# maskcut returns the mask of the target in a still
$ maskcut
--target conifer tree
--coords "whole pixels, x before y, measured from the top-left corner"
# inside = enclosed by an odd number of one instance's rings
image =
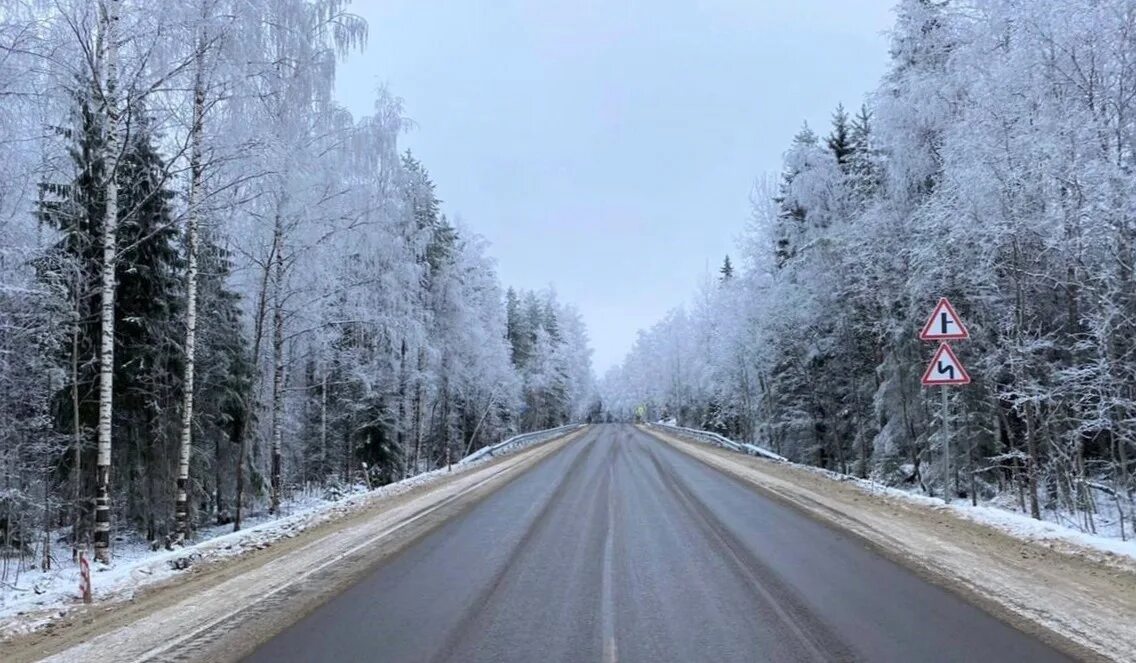
[[[726,282],[732,279],[734,275],[734,269],[730,259],[729,255],[726,255],[723,261],[723,263],[719,270],[720,278],[720,282]]]
[[[842,170],[847,171],[849,162],[856,146],[850,135],[851,128],[849,118],[843,104],[839,104],[833,114],[832,119],[832,129],[825,142],[827,147],[833,154]]]

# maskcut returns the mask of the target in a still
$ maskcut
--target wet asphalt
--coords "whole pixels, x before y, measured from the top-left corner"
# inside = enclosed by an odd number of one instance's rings
[[[373,661],[410,662],[622,662],[649,663],[715,661],[1046,662],[1071,659],[871,550],[856,537],[837,531],[767,497],[628,425],[593,426],[579,439],[395,556],[366,578],[263,645],[247,661],[270,663]]]

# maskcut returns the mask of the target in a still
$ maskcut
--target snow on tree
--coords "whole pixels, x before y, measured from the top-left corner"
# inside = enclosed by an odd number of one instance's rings
[[[770,446],[793,459],[934,493],[1008,502],[1033,515],[1131,536],[1136,495],[1133,399],[1135,348],[1130,312],[1135,302],[1132,169],[1133,165],[1132,97],[1125,93],[1136,81],[1131,59],[1130,7],[1123,0],[1056,2],[902,0],[892,34],[891,67],[865,106],[851,118],[838,106],[827,140],[806,127],[792,140],[776,190],[764,185],[754,195],[755,219],[739,248],[742,268],[642,334],[632,351],[601,385],[605,405],[614,415],[632,419],[639,410]],[[973,337],[958,349],[976,381],[951,395],[956,434],[948,460],[934,401],[918,384],[929,354],[914,336],[939,296],[949,296],[969,324]]]
[[[333,102],[336,59],[365,44],[366,26],[342,0],[182,0],[159,13],[134,0],[6,3],[0,10],[0,308],[0,411],[8,424],[0,434],[0,472],[15,489],[0,496],[5,541],[26,565],[51,559],[50,544],[62,533],[76,553],[96,542],[99,559],[108,559],[117,536],[140,536],[167,547],[189,537],[203,521],[240,525],[246,514],[275,511],[299,485],[381,484],[435,468],[518,431],[587,418],[595,398],[586,330],[577,313],[549,292],[524,296],[525,333],[516,334],[514,298],[503,293],[487,244],[471,226],[448,219],[425,166],[398,146],[410,123],[398,98],[379,88],[372,115],[356,118]]]

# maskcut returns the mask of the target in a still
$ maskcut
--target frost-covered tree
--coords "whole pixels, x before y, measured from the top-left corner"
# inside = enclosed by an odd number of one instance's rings
[[[507,330],[511,356],[523,382],[523,398],[521,428],[527,430],[553,427],[585,419],[595,400],[595,396],[587,334],[578,312],[573,307],[560,304],[554,291],[547,290],[542,292],[530,291],[515,292],[507,297]]]
[[[794,459],[935,493],[1004,502],[1033,515],[1130,536],[1134,506],[1133,385],[1133,223],[1131,96],[1125,93],[1136,81],[1132,60],[1131,8],[1124,0],[1057,2],[903,0],[897,7],[889,72],[852,119],[838,107],[826,142],[806,127],[792,140],[776,190],[761,186],[754,195],[755,219],[739,248],[743,269],[642,334],[632,351],[602,385],[606,406],[627,419],[642,411],[769,445]],[[955,436],[948,450],[936,401],[918,382],[931,350],[915,337],[938,296],[949,296],[970,326],[972,338],[956,346],[975,383],[949,393]]]
[[[0,4],[0,365],[0,472],[19,488],[0,497],[6,540],[24,564],[50,558],[49,545],[65,528],[75,554],[95,542],[99,559],[111,558],[110,542],[133,535],[167,547],[191,537],[200,522],[226,523],[277,512],[293,489],[305,482],[329,487],[380,484],[443,465],[522,429],[582,419],[594,400],[586,330],[577,314],[550,294],[505,296],[485,242],[472,227],[447,217],[425,166],[398,146],[410,124],[397,97],[380,88],[371,115],[355,118],[332,99],[336,60],[365,43],[366,26],[343,0],[178,0],[157,11],[137,0],[65,0]]]

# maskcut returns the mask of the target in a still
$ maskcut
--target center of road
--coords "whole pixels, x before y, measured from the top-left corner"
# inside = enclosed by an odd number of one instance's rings
[[[455,517],[380,566],[365,578],[262,646],[248,661],[274,663],[307,661],[614,662],[651,663],[709,661],[1030,661],[1034,663],[1069,661],[1067,657],[870,550],[857,539],[804,516],[632,426],[595,426],[461,515]]]
[[[604,545],[604,551],[602,583],[602,622],[604,643],[603,648],[603,663],[616,663],[618,656],[615,627],[615,603],[613,591],[613,574],[615,511],[614,493],[611,489],[613,481],[614,465],[608,465],[608,479],[605,492],[607,493],[607,524]]]

